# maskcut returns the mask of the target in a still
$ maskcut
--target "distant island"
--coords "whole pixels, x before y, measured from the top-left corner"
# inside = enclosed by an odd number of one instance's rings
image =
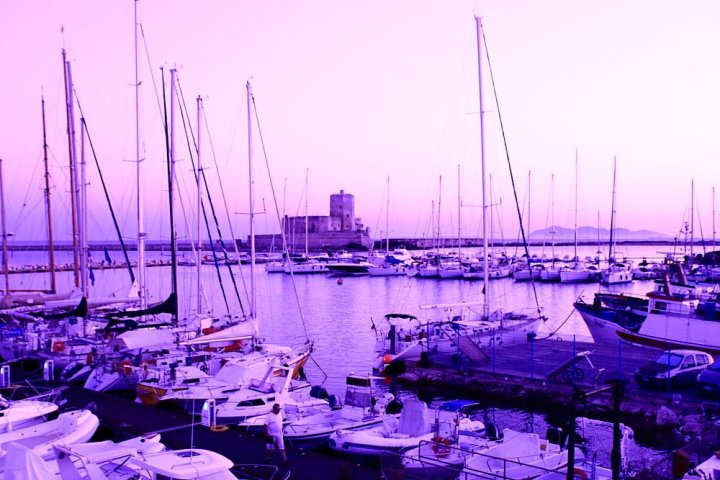
[[[660,242],[662,243],[675,241],[675,237],[666,234],[645,230],[634,231],[623,228],[615,228],[615,242]],[[530,241],[534,243],[543,239],[550,241],[554,238],[555,242],[574,242],[574,230],[570,228],[566,228],[559,226],[553,226],[545,229],[537,230],[530,233]],[[577,227],[577,239],[579,243],[608,243],[610,239],[610,231],[607,229],[599,229],[595,227],[587,226]],[[693,239],[698,243],[702,243],[702,239]]]

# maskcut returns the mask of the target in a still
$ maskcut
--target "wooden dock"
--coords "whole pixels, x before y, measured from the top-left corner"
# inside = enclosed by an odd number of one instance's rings
[[[702,397],[692,389],[679,391],[649,390],[639,387],[633,380],[634,371],[641,365],[657,357],[662,351],[654,348],[637,346],[619,341],[614,345],[560,341],[553,339],[531,340],[524,342],[484,349],[484,356],[476,355],[468,356],[461,352],[472,350],[463,345],[455,354],[431,355],[424,361],[409,363],[393,370],[401,384],[432,396],[438,392],[485,400],[495,406],[560,412],[566,411],[574,398],[579,414],[607,421],[613,413],[613,393],[609,388],[599,393],[608,383],[620,383],[622,390],[620,412],[623,421],[634,428],[644,428],[637,422],[646,422],[648,415],[653,416],[662,406],[668,406],[681,416],[701,414],[710,411],[720,411],[720,401]]]

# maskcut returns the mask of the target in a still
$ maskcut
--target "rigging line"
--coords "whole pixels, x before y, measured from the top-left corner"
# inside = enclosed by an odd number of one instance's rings
[[[208,235],[216,272],[223,299],[228,315],[230,315],[230,308],[223,282],[217,255],[214,245],[211,232],[210,227],[204,206],[204,202],[201,202],[203,207],[203,214]],[[177,81],[177,86],[181,101],[181,106],[180,111],[183,127],[185,130],[185,136],[188,148],[192,169],[195,174],[198,174],[193,155],[193,150],[190,144],[190,138],[192,135],[193,144],[196,144],[191,127],[189,135],[185,115],[187,108],[183,93],[179,81]],[[225,263],[228,264],[227,260],[228,258],[221,238],[220,242],[225,258]],[[220,235],[217,218],[215,218],[216,229]],[[230,275],[234,283],[234,277],[231,270]],[[242,310],[242,303],[238,297],[238,299]],[[197,176],[195,178],[197,184]]]
[[[89,146],[96,165],[99,177],[113,222],[114,227],[120,243],[130,277],[131,283],[135,283],[135,277],[126,246],[121,234],[116,215],[110,199],[109,193],[99,162],[94,146],[84,115],[77,92],[75,91],[75,96],[81,116],[80,120],[85,129]]]
[[[154,65],[151,63],[145,35],[142,23],[139,23],[140,32],[143,39],[143,43],[147,64],[150,68],[148,69],[150,73],[150,77],[152,81],[153,87],[153,91],[155,94],[156,101],[160,118],[163,119],[163,108],[160,97],[158,94],[159,89],[154,74],[153,76]]]
[[[316,366],[322,373],[324,377],[323,381],[320,383],[322,384],[327,380],[328,376],[324,369],[321,366],[315,359],[312,355],[309,357]]]
[[[204,171],[201,171],[205,186],[209,203],[215,224],[221,248],[225,258],[224,262],[228,270],[235,294],[244,318],[245,312],[240,295],[231,264],[228,260],[227,250],[222,235],[218,218],[214,204],[209,193],[210,191]],[[212,249],[214,262],[219,276],[219,267],[218,263],[214,245]],[[178,82],[179,93],[182,100],[182,106],[187,110],[183,92],[181,87]],[[192,149],[188,143],[188,148],[190,152],[190,156],[194,171],[197,171],[192,154]],[[186,134],[186,140],[191,136],[195,145],[195,151],[197,151],[197,146],[194,135],[192,137],[192,129],[190,129],[190,136]],[[183,120],[185,124],[185,116],[181,107],[181,113]],[[233,235],[233,243],[237,244]],[[225,201],[225,207],[227,210],[227,204]],[[228,306],[228,314],[231,314]],[[240,264],[238,255],[238,266]],[[222,288],[222,280],[221,285]]]
[[[516,187],[508,150],[507,139],[500,110],[499,101],[495,84],[493,70],[490,61],[489,50],[484,31],[482,33],[488,65],[493,92],[498,113],[498,117],[501,130],[510,177],[513,190],[513,194],[518,215],[521,233],[525,252],[529,260],[530,257],[525,233],[517,194]],[[536,306],[538,314],[542,315],[537,290],[531,275],[531,283]]]
[[[279,222],[281,217],[269,164],[269,161],[265,145],[254,96],[251,96],[259,136],[269,180],[270,187],[272,194],[274,208],[275,206],[276,217]],[[295,276],[292,272],[292,267],[290,267],[290,276],[302,326],[307,340],[309,340],[309,336],[302,308],[299,297]],[[287,261],[291,262],[288,254],[287,239],[283,222],[280,222],[281,232],[281,236],[283,244],[283,250],[287,256]]]
[[[573,308],[568,316],[561,322],[559,326],[553,330],[550,331],[546,336],[542,337],[538,337],[535,339],[536,341],[550,338],[556,335],[559,330],[569,321],[576,309],[573,306]],[[559,341],[562,338],[558,336]],[[580,297],[581,295],[582,297],[582,291],[581,293]]]
[[[203,112],[203,116],[202,117],[205,123],[205,127],[210,148],[217,175],[219,187],[225,208],[226,219],[230,232],[231,238],[235,239],[236,238],[233,227],[233,223],[229,215],[229,209],[227,205],[227,200],[218,164],[214,146],[206,114],[205,113],[204,103],[201,103],[201,108]],[[238,267],[245,297],[249,299],[250,296],[246,280],[239,262]],[[240,253],[238,248],[237,241],[233,241],[234,251],[239,260]],[[206,191],[209,192],[205,176],[204,169],[201,169],[201,173],[206,187]],[[243,309],[243,315],[245,314]]]

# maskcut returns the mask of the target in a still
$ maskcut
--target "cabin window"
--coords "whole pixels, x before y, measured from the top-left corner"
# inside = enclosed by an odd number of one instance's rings
[[[655,309],[657,310],[666,311],[667,309],[667,303],[665,302],[656,302],[655,305]]]
[[[261,406],[265,404],[265,402],[261,399],[251,399],[253,400],[248,400],[239,402],[237,405],[239,407],[244,407]]]

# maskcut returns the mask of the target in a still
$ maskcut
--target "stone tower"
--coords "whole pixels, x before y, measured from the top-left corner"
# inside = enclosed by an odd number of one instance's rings
[[[330,197],[330,223],[340,231],[353,231],[355,228],[354,201],[354,195],[344,193],[344,190],[340,190],[340,194],[332,194]]]

